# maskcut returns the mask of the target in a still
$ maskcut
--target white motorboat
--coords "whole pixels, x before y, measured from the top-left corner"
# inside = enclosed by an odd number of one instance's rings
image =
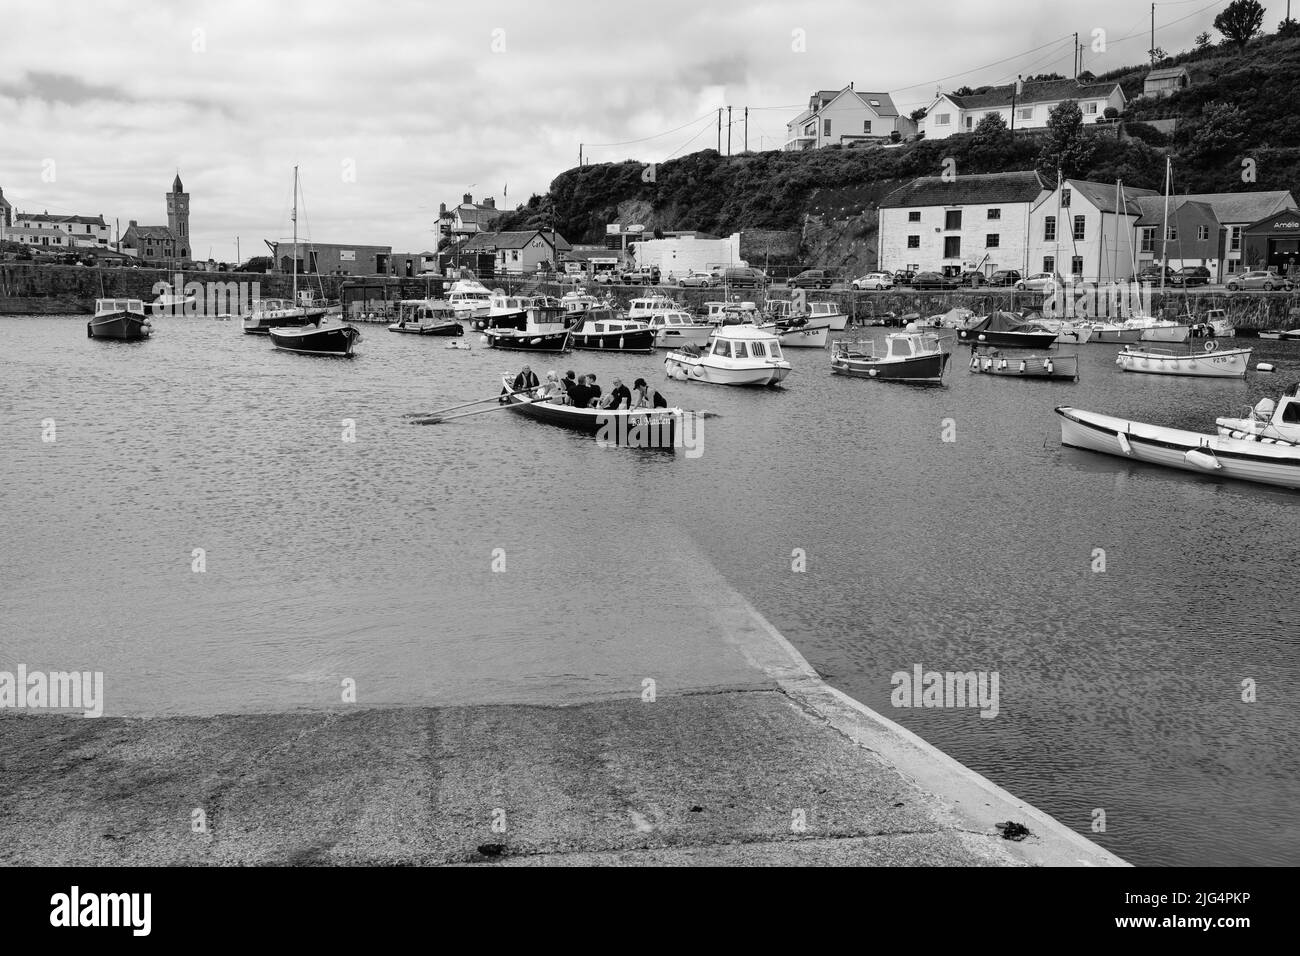
[[[676,348],[683,345],[692,345],[703,348],[715,330],[714,326],[706,322],[699,321],[692,315],[684,311],[672,311],[655,314],[648,319],[649,326],[655,330],[654,345],[660,348]]]
[[[758,326],[761,330],[777,335],[782,345],[787,348],[825,348],[828,342],[830,329],[827,325],[815,326],[810,322],[801,324],[798,319],[780,323],[769,323]]]
[[[440,336],[460,336],[464,334],[464,329],[450,305],[445,300],[426,299],[424,300],[400,300],[397,304],[397,321],[387,326],[389,331],[408,334]]]
[[[1255,406],[1248,408],[1246,416],[1241,418],[1223,417],[1215,420],[1220,436],[1244,440],[1253,440],[1268,444],[1283,444],[1300,445],[1300,383],[1290,385],[1276,404],[1269,398],[1261,399]]]
[[[1236,328],[1227,317],[1226,309],[1212,309],[1206,311],[1200,324],[1193,329],[1193,335],[1204,334],[1219,338],[1236,337]]]
[[[671,312],[680,312],[684,310],[681,304],[664,295],[651,296],[631,299],[626,314],[629,319],[638,320],[646,322],[656,315]]]
[[[459,321],[487,318],[491,305],[492,293],[480,283],[475,280],[458,280],[451,285],[445,297]]]
[[[1177,353],[1171,350],[1150,348],[1138,348],[1130,345],[1118,353],[1116,363],[1124,372],[1182,376],[1228,378],[1244,378],[1253,349],[1240,349],[1218,350],[1216,341],[1210,340],[1205,343],[1204,350],[1200,352]]]
[[[752,325],[732,325],[719,328],[703,350],[691,345],[669,353],[664,362],[667,376],[682,381],[697,381],[713,384],[747,386],[770,386],[780,382],[790,373],[791,365],[783,357],[779,338]]]
[[[1280,340],[1285,333],[1280,330],[1263,330],[1258,333],[1258,338],[1270,340]]]
[[[1191,337],[1192,327],[1188,324],[1165,320],[1152,319],[1150,323],[1142,328],[1139,338],[1139,342],[1185,343]]]
[[[846,331],[848,316],[841,311],[837,302],[816,301],[807,303],[808,308],[806,316],[810,322],[825,320],[830,331],[835,332]]]
[[[1129,344],[1139,342],[1143,330],[1142,326],[1131,326],[1125,323],[1109,322],[1097,322],[1092,324],[1092,330],[1089,341],[1098,344]]]
[[[1205,474],[1291,488],[1300,488],[1300,446],[1212,435],[1144,423],[1059,405],[1055,410],[1061,420],[1061,444],[1143,462]]]

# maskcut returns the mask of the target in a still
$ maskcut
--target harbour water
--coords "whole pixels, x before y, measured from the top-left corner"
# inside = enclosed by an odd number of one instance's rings
[[[1287,723],[1298,703],[1300,598],[1293,584],[1300,495],[1213,481],[1061,448],[1053,405],[1065,404],[1197,429],[1300,377],[1300,344],[1250,341],[1277,374],[1220,382],[1124,375],[1114,365],[1115,347],[1083,346],[1080,383],[1040,383],[971,375],[959,349],[943,389],[832,378],[825,351],[789,351],[795,369],[783,389],[747,391],[664,381],[661,356],[528,356],[490,351],[469,334],[470,352],[370,325],[353,361],[285,355],[231,322],[163,317],[147,343],[89,341],[81,318],[0,318],[8,349],[0,367],[2,669],[104,670],[108,715],[212,714],[337,707],[345,678],[365,705],[573,701],[638,693],[648,676],[667,694],[748,681],[753,674],[700,625],[698,580],[720,574],[766,616],[831,683],[1135,864],[1298,864],[1300,768]],[[597,446],[592,439],[499,412],[418,428],[401,417],[496,393],[501,375],[529,359],[535,369],[647,378],[675,404],[709,411],[700,458]],[[999,711],[893,708],[891,675],[923,669],[999,673]],[[1243,680],[1258,687],[1255,703],[1242,702]]]

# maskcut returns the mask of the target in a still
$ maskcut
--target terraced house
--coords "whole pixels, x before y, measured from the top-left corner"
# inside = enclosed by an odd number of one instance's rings
[[[999,114],[1010,128],[1025,129],[1045,128],[1052,109],[1064,101],[1072,100],[1078,103],[1086,125],[1103,120],[1106,108],[1111,107],[1122,113],[1127,101],[1118,82],[1082,83],[1075,80],[1052,80],[1015,83],[991,88],[983,92],[966,95],[939,93],[927,108],[921,126],[926,139],[941,139],[955,134],[972,132],[983,117],[992,113]]]
[[[987,275],[1002,269],[1028,270],[1029,219],[1031,208],[1047,191],[1036,171],[970,175],[922,177],[887,195],[879,205],[878,268],[889,271],[905,269],[951,273],[976,269]]]

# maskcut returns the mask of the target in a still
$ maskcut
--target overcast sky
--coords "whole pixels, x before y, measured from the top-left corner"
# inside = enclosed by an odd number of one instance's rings
[[[293,165],[300,164],[306,205],[299,227],[315,241],[389,245],[404,252],[434,248],[438,202],[456,203],[466,190],[512,208],[578,161],[579,142],[593,163],[633,158],[654,162],[716,144],[716,107],[733,106],[732,149],[742,148],[744,106],[749,106],[750,148],[779,148],[786,125],[814,89],[844,87],[890,92],[904,113],[928,102],[937,86],[1007,82],[1018,73],[1071,72],[1074,30],[1085,47],[1084,68],[1096,72],[1143,61],[1149,46],[1150,4],[1128,0],[1027,4],[966,0],[761,2],[680,0],[630,3],[587,0],[443,2],[198,2],[28,2],[0,28],[0,187],[17,209],[95,215],[165,225],[165,195],[178,168],[190,196],[195,256],[234,259],[237,235],[245,258],[263,252],[262,240],[288,235]],[[1187,0],[1156,6],[1156,43],[1171,54],[1189,48],[1225,4]],[[1265,30],[1275,30],[1286,4],[1268,3]]]

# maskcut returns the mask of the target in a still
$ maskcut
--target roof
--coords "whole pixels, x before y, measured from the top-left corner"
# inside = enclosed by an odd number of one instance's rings
[[[67,234],[61,230],[42,227],[18,225],[7,227],[6,232],[7,236],[21,233],[26,234],[40,236],[57,236],[63,238],[68,238]]]
[[[464,251],[503,249],[520,249],[525,247],[536,237],[540,235],[549,244],[551,240],[551,230],[535,230],[486,233],[480,233],[469,240],[463,247]],[[562,251],[572,248],[562,235],[555,233],[555,246]]]
[[[1175,77],[1184,74],[1188,74],[1187,68],[1181,66],[1176,67],[1162,68],[1153,70],[1148,73],[1145,79],[1148,81]]]
[[[178,171],[173,182],[172,193],[180,193],[184,192],[183,184],[179,176],[179,172]]]
[[[15,218],[35,222],[65,223],[74,224],[90,224],[107,227],[101,215],[93,217],[73,215],[59,215],[18,213]]]
[[[145,226],[135,225],[129,227],[124,237],[133,234],[136,238],[152,239],[166,241],[175,241],[180,238],[167,226]]]
[[[1114,82],[1083,84],[1072,79],[1066,80],[1027,82],[1023,84],[1022,91],[1015,96],[1017,104],[1030,104],[1071,100],[1108,98],[1120,85]],[[987,92],[963,96],[945,94],[956,106],[969,110],[1010,105],[1014,91],[1014,83],[1003,86],[995,87]]]
[[[1149,197],[1142,197],[1138,202],[1141,214],[1134,224],[1138,226],[1158,225],[1162,223],[1165,215],[1165,202],[1163,194]],[[1218,219],[1217,214],[1212,204],[1202,201],[1196,201],[1183,196],[1171,196],[1169,202],[1170,215],[1177,215],[1181,209],[1190,207],[1199,211],[1208,219]]]
[[[1269,217],[1274,213],[1297,208],[1297,204],[1288,190],[1251,192],[1177,195],[1170,198],[1171,211],[1187,203],[1201,204],[1209,208],[1221,224],[1252,224]],[[1143,200],[1140,204],[1143,213],[1137,225],[1150,225],[1162,222],[1164,210],[1162,195],[1149,191],[1143,191],[1155,197],[1152,201]]]
[[[1120,211],[1116,198],[1116,189],[1114,184],[1067,179],[1066,184],[1069,188],[1083,196],[1101,212],[1114,214]],[[1124,207],[1123,214],[1130,216],[1141,216],[1144,210],[1140,200],[1149,197],[1156,197],[1161,195],[1154,190],[1130,187],[1123,187],[1122,194]]]
[[[921,177],[885,196],[879,204],[879,208],[891,208],[977,204],[1032,202],[1044,192],[1045,186],[1036,171],[965,175],[948,182],[944,177]]]
[[[468,223],[483,224],[502,214],[505,210],[478,204],[460,204],[455,211],[462,221]]]
[[[869,109],[881,117],[898,117],[899,113],[889,93],[864,91],[847,86],[839,90],[820,90],[810,96],[808,109],[802,112],[795,118],[787,123],[787,127],[793,127],[805,122],[842,95],[847,93],[856,96],[864,108]],[[873,106],[872,101],[878,104]]]

